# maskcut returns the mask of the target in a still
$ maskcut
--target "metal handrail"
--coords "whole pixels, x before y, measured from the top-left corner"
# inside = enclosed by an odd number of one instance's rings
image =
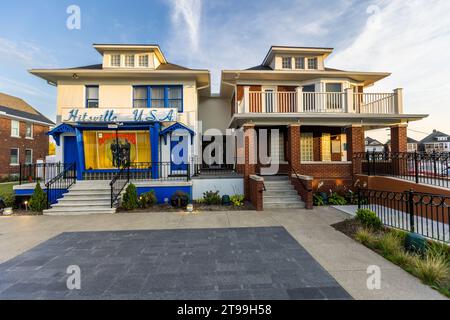
[[[118,199],[119,199],[120,195],[127,185],[129,184],[130,180],[130,167],[129,165],[121,168],[111,181],[110,183],[111,193],[111,208],[113,208]],[[120,191],[116,192],[115,191],[117,182],[119,182],[123,176],[126,171],[125,181],[124,179],[125,182],[117,188]]]
[[[47,209],[49,209],[51,205],[51,198],[54,193],[56,198],[53,200],[58,200],[62,196],[63,192],[62,190],[68,189],[75,184],[77,179],[76,168],[76,163],[72,163],[67,166],[62,172],[45,184],[47,199]],[[70,176],[71,171],[74,173]]]

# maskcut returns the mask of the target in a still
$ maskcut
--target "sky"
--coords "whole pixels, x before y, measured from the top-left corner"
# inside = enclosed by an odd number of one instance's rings
[[[92,47],[92,43],[158,43],[170,62],[193,68],[209,69],[212,73],[213,92],[219,92],[220,70],[246,68],[260,64],[271,45],[334,47],[336,51],[327,59],[326,66],[347,70],[392,72],[391,76],[368,90],[375,92],[390,92],[396,88],[404,88],[405,112],[416,114],[431,114],[426,120],[410,124],[408,133],[412,138],[421,139],[434,129],[450,133],[450,0],[261,0],[145,0],[89,0],[19,0],[2,2],[0,25],[0,92],[21,97],[51,119],[55,119],[56,105],[56,89],[28,73],[30,68],[54,68],[79,66],[101,63],[101,57]],[[72,4],[78,6],[81,12],[80,29],[67,29],[68,9]],[[385,142],[389,138],[387,130],[368,131],[367,135]]]

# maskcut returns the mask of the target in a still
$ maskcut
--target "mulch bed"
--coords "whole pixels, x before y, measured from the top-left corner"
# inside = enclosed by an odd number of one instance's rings
[[[28,210],[28,211],[21,209],[14,209],[12,215],[6,215],[0,214],[0,216],[6,216],[4,217],[13,216],[40,216],[44,213],[31,212],[33,211]]]
[[[243,206],[239,207],[235,206],[209,205],[203,204],[194,204],[194,211],[197,212],[225,211],[249,211],[256,210],[250,202],[245,202]],[[118,209],[117,211],[118,213],[129,212],[143,212],[141,213],[148,212],[186,212],[186,208],[175,208],[169,205],[164,204],[162,205],[156,205],[150,208],[142,209],[138,209],[131,211],[127,211],[123,209]]]

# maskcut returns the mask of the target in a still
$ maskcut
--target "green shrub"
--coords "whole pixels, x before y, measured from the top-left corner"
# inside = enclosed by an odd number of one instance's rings
[[[214,191],[209,191],[204,193],[204,200],[207,205],[220,205],[222,200],[220,196],[220,192],[219,191],[213,192]]]
[[[356,213],[357,218],[361,223],[364,227],[374,229],[372,230],[377,230],[381,229],[382,225],[382,224],[381,220],[377,217],[376,213],[370,210],[366,209],[358,209]]]
[[[370,229],[362,228],[355,233],[355,239],[362,244],[366,246],[371,247],[376,243],[377,239],[376,237]]]
[[[141,195],[139,200],[141,208],[150,208],[154,206],[158,203],[158,200],[155,194],[155,192],[156,191],[152,190],[149,192],[145,193]]]
[[[446,260],[443,256],[435,256],[432,254],[426,254],[424,258],[419,255],[417,255],[414,260],[414,274],[418,277],[425,283],[432,286],[439,286],[449,281],[450,273],[450,269],[448,264]]]
[[[331,194],[331,195],[328,199],[328,203],[331,205],[347,205],[347,203],[346,199],[338,194],[338,193],[335,192]]]
[[[443,243],[434,242],[430,242],[427,246],[426,253],[428,255],[436,257],[442,257],[446,260],[447,264],[450,264],[450,250],[447,244]]]
[[[137,209],[139,207],[139,203],[137,191],[136,186],[133,184],[129,184],[123,197],[122,206],[124,209],[129,211]]]
[[[234,195],[230,197],[231,203],[234,205],[232,206],[241,207],[244,205],[245,197],[244,195]]]
[[[186,207],[189,203],[190,198],[188,194],[182,191],[178,191],[174,193],[171,198],[171,205],[174,207],[183,208],[181,207]]]
[[[402,251],[403,251],[403,247],[402,240],[396,233],[388,232],[387,232],[380,238],[377,244],[378,249],[382,250],[383,255],[387,257],[396,255],[397,254]]]
[[[32,211],[37,213],[41,212],[45,209],[47,208],[47,197],[45,193],[41,187],[39,182],[38,182],[35,189],[33,194],[29,202],[29,206]]]
[[[323,198],[320,194],[314,194],[313,197],[313,202],[314,206],[324,206],[325,204],[325,202]]]
[[[6,207],[8,208],[10,207],[14,207],[15,205],[15,196],[13,192],[8,192],[4,191],[6,192],[0,192],[0,198],[3,199],[4,202]]]
[[[400,249],[389,256],[389,260],[395,264],[409,270],[413,264],[414,262],[415,256],[404,250]]]

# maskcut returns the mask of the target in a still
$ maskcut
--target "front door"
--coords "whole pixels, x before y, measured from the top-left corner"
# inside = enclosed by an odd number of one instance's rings
[[[181,174],[186,172],[188,167],[188,140],[189,140],[187,136],[172,136],[171,141],[171,170],[172,174]]]
[[[76,163],[78,160],[78,153],[76,137],[74,136],[67,136],[65,137],[64,138],[64,146],[63,161],[65,164],[69,164]]]

